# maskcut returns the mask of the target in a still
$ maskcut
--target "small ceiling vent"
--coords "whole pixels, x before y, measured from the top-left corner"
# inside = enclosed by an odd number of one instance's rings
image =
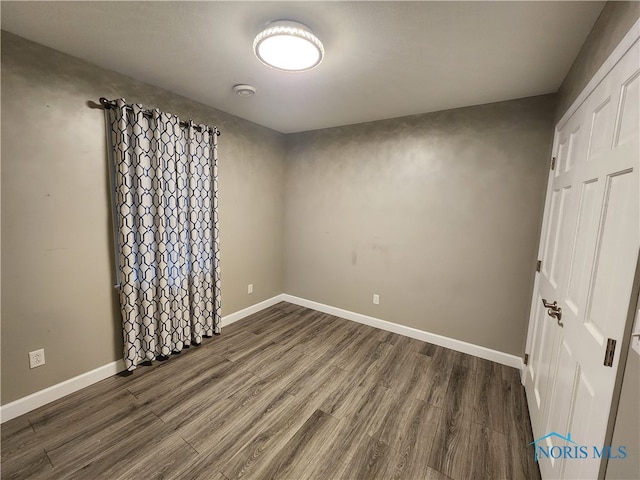
[[[244,84],[238,84],[233,87],[234,92],[238,95],[242,97],[250,97],[256,94],[256,88],[250,85]]]

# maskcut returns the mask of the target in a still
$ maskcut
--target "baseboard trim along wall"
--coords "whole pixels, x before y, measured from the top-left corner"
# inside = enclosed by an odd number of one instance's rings
[[[284,295],[280,294],[236,312],[222,317],[222,327],[229,325],[238,321],[248,316],[258,312],[276,304],[283,301],[283,296]]]
[[[125,370],[124,361],[118,360],[62,382],[7,404],[0,407],[0,424],[29,412],[77,391],[121,372]],[[282,301],[282,295],[277,295],[264,301],[223,317],[221,323],[223,327],[249,316]]]
[[[409,337],[478,357],[518,369],[522,371],[523,365],[520,357],[462,341],[383,320],[298,297],[284,294],[282,299],[287,302],[306,307],[380,329]]]
[[[522,359],[516,356],[440,335],[435,334],[324,304],[287,294],[280,294],[222,318],[222,327],[226,326],[283,301],[298,305],[387,331],[413,338],[516,368],[523,371]],[[0,407],[0,423],[10,420],[121,372],[125,369],[123,360],[118,360],[29,395]]]
[[[124,361],[121,359],[100,367],[39,391],[17,400],[2,406],[0,412],[0,421],[3,423],[54,401],[107,378],[125,370]]]

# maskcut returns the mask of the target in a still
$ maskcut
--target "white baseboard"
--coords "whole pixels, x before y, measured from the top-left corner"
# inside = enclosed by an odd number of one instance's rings
[[[285,301],[370,326],[455,350],[519,369],[523,371],[522,360],[517,356],[443,336],[431,333],[320,303],[286,294],[280,294],[234,313],[224,316],[221,322],[224,327],[280,302]],[[10,420],[118,373],[125,369],[123,360],[118,360],[57,384],[7,404],[0,407],[0,423]]]
[[[39,391],[5,405],[0,408],[0,422],[3,423],[33,410],[95,383],[117,374],[125,369],[124,360],[118,360]]]
[[[280,294],[236,312],[225,316],[224,315],[221,321],[221,326],[223,327],[229,325],[246,317],[253,314],[265,309],[278,303],[284,300],[284,294]]]
[[[0,407],[0,424],[29,412],[65,396],[112,376],[125,370],[124,361],[118,360],[29,395]],[[258,312],[283,300],[282,295],[278,295],[264,301],[223,317],[221,321],[222,326],[226,326],[254,313]]]
[[[316,310],[353,321],[387,331],[413,338],[492,361],[504,365],[523,370],[523,365],[520,357],[466,342],[394,323],[365,315],[346,310],[287,294],[282,295],[284,301]]]

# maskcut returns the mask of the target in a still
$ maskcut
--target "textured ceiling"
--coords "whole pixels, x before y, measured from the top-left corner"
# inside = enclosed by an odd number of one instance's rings
[[[296,132],[556,92],[605,2],[140,2],[1,2],[2,28],[7,31],[285,133]],[[258,61],[252,51],[252,40],[264,24],[277,19],[294,20],[308,25],[322,40],[327,54],[323,63],[311,72],[287,73],[271,69]],[[247,82],[257,87],[257,95],[248,99],[233,94],[232,85]]]

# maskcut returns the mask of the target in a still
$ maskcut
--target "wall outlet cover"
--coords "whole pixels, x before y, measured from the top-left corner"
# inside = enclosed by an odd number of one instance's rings
[[[40,349],[35,351],[29,352],[29,358],[30,368],[32,369],[41,366],[45,364],[45,358],[44,349]]]

